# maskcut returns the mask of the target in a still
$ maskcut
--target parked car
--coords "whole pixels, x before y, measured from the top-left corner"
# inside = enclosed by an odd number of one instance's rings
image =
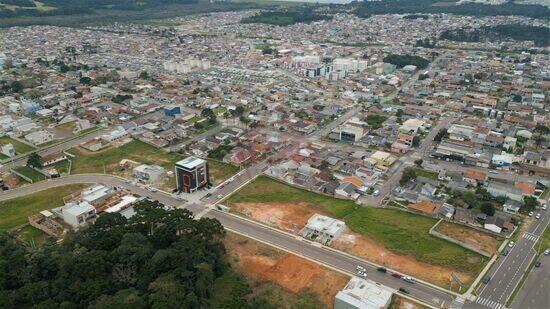
[[[401,287],[400,286],[399,291],[405,294],[409,294],[411,292],[407,291],[409,290],[403,287]]]
[[[497,174],[499,173],[495,170],[489,170],[489,173],[493,174]]]
[[[356,275],[357,273],[357,277],[358,276],[362,278],[366,278],[367,277],[367,273],[363,271],[357,271]]]
[[[532,210],[531,213],[530,211],[528,215],[530,216],[528,217],[532,217],[534,213]]]
[[[377,271],[385,273],[387,272],[387,269],[383,267],[379,267],[378,266]]]
[[[538,260],[535,264],[535,267],[539,268],[541,266],[541,262],[539,261]]]
[[[408,276],[404,276],[403,279],[405,281],[409,283],[414,283],[414,279],[412,277]]]
[[[219,199],[223,198],[223,194],[220,194],[216,197]]]
[[[546,256],[550,255],[550,249],[547,249],[542,253]]]
[[[539,212],[535,217],[536,219],[540,219],[541,218],[541,214]]]
[[[545,203],[542,207],[542,210],[546,210],[547,209],[547,205]]]
[[[488,284],[490,282],[491,278],[490,276],[485,276],[482,281],[484,284]]]
[[[374,190],[373,194],[374,196],[378,196],[380,193],[381,192],[377,189],[375,190]]]
[[[396,278],[401,279],[402,277],[400,274],[396,273],[392,273],[392,276]]]
[[[515,244],[514,241],[510,241],[508,245],[509,248],[512,248],[514,245]]]
[[[509,252],[508,250],[504,250],[502,253],[503,256],[507,256]]]

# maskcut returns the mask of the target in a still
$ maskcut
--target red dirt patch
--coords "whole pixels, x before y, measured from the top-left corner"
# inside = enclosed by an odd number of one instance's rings
[[[258,282],[269,281],[273,282],[290,293],[297,294],[306,290],[310,291],[318,296],[320,300],[329,307],[333,306],[334,297],[346,284],[349,279],[347,276],[341,274],[323,267],[320,265],[292,254],[288,254],[252,240],[250,240],[238,235],[228,233],[224,242],[231,257],[230,261],[233,267],[237,268],[245,274],[252,286],[256,286]]]
[[[447,268],[420,262],[409,256],[402,256],[394,254],[383,246],[372,240],[364,236],[348,231],[346,231],[336,240],[331,243],[332,247],[352,254],[373,262],[387,267],[413,276],[426,281],[434,283],[440,286],[449,286],[450,276],[453,271]],[[473,279],[469,275],[462,273],[456,273],[463,282],[468,282]]]
[[[317,213],[323,214],[316,210],[309,208],[307,203],[252,203],[236,203],[232,208],[233,210],[242,214],[255,220],[278,228],[289,232],[297,234],[304,225],[306,224],[310,217]]]

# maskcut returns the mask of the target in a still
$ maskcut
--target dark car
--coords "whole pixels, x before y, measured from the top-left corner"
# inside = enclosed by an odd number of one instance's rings
[[[387,272],[387,269],[383,267],[379,267],[378,266],[377,271],[385,273]]]
[[[541,266],[541,262],[539,261],[538,260],[535,264],[535,268],[536,266],[537,268]]]
[[[482,282],[485,284],[488,284],[490,282],[491,278],[490,276],[486,276],[484,277]]]
[[[510,251],[506,250],[502,252],[503,257],[504,256],[507,256],[509,252]]]
[[[409,290],[403,287],[401,287],[400,286],[399,291],[405,294],[409,294],[410,293]]]
[[[392,273],[392,276],[396,278],[401,279],[402,277],[400,274],[396,273]]]

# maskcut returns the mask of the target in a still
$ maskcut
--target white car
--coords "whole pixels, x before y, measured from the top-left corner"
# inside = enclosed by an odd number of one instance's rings
[[[515,244],[514,241],[510,241],[508,245],[509,248],[512,248],[514,245]]]
[[[537,213],[535,217],[536,219],[540,219],[541,218],[541,214],[539,213]]]
[[[223,198],[223,194],[220,194],[216,197],[219,199]]]
[[[542,253],[546,256],[550,255],[550,249],[547,249]]]
[[[528,216],[531,217],[534,215],[534,212],[530,211],[532,212],[529,212]]]
[[[356,271],[359,272],[366,272],[366,268],[362,266],[358,265],[356,268]]]
[[[414,283],[414,279],[412,277],[408,276],[404,276],[403,279],[405,281],[409,283]]]
[[[358,276],[362,278],[366,278],[367,277],[367,273],[363,271],[358,271],[357,273],[357,277]]]
[[[546,210],[547,209],[547,205],[545,203],[542,207],[542,210]]]
[[[373,194],[374,196],[378,196],[380,193],[381,192],[377,189],[375,190],[374,190]]]

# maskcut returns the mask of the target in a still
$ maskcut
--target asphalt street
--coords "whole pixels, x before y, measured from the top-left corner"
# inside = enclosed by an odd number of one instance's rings
[[[520,236],[512,248],[507,247],[508,254],[505,256],[501,255],[487,275],[491,278],[488,284],[482,284],[476,291],[477,297],[475,302],[466,305],[466,308],[484,308],[499,309],[504,308],[507,301],[520,281],[522,277],[536,253],[534,246],[539,238],[543,233],[550,220],[549,210],[545,211],[540,210],[541,215],[541,219],[534,219],[524,232]],[[548,294],[548,289],[539,295],[539,298],[546,297],[542,294]],[[547,302],[545,307],[539,309],[550,308]],[[537,302],[542,302],[544,299],[537,299]],[[544,270],[548,273],[549,265]]]
[[[536,259],[542,263],[539,268],[534,267],[529,274],[528,277],[519,293],[512,304],[511,308],[516,309],[541,309],[550,307],[550,256],[541,255]]]

